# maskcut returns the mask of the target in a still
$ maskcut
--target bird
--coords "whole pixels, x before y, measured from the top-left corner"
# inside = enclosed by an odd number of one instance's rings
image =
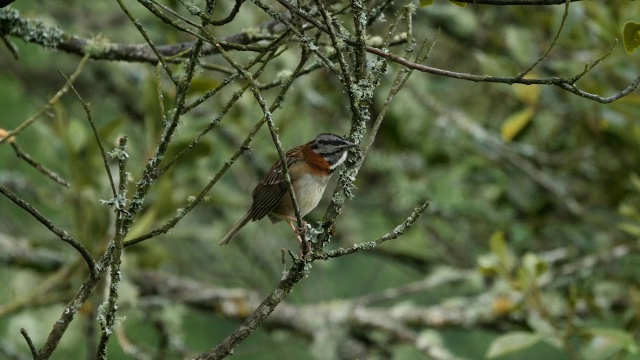
[[[293,148],[285,153],[285,158],[301,218],[306,215],[317,206],[320,201],[331,176],[335,169],[343,163],[347,157],[348,150],[358,146],[340,135],[329,133],[321,133],[312,140],[302,145]],[[222,239],[219,244],[223,245],[228,244],[245,225],[251,221],[256,221],[268,216],[273,223],[285,220],[294,233],[300,243],[302,255],[309,249],[302,249],[302,240],[294,225],[297,221],[283,170],[282,162],[278,160],[272,166],[268,173],[261,179],[252,192],[253,203],[250,209],[231,229]]]

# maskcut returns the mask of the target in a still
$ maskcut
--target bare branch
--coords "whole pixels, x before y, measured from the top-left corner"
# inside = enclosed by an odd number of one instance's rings
[[[389,240],[395,239],[403,235],[405,231],[413,225],[430,204],[430,201],[425,201],[422,206],[414,210],[404,222],[396,227],[390,232],[376,240],[362,243],[358,243],[348,248],[340,248],[330,251],[322,253],[313,253],[312,260],[328,260],[332,258],[338,257],[355,253],[365,250],[371,249]]]
[[[274,310],[278,305],[291,291],[296,284],[306,276],[308,270],[306,261],[296,261],[283,278],[271,293],[270,295],[265,298],[251,315],[235,330],[228,336],[217,346],[201,354],[196,358],[197,360],[214,359],[221,359],[231,354],[237,345],[247,338],[254,330],[260,326],[263,322]]]
[[[208,183],[188,205],[179,211],[175,217],[169,220],[162,226],[148,233],[129,240],[124,243],[125,248],[143,241],[165,233],[174,227],[177,223],[200,203],[211,189],[234,163],[242,155],[250,149],[249,145],[252,142],[253,138],[266,121],[263,116],[249,132],[243,143],[239,148],[224,165],[213,177]],[[305,73],[304,70],[305,58],[301,58],[296,68],[286,80],[282,82],[282,88],[270,107],[268,111],[273,112],[281,106],[285,96],[293,84],[295,79]],[[225,109],[231,106],[233,100],[240,97],[249,86],[245,86],[234,94],[232,98],[218,116],[212,120],[206,130],[213,127],[221,118],[226,113]],[[204,130],[194,141],[199,141],[206,132]],[[256,72],[253,77],[258,76],[260,72]],[[267,62],[262,63],[265,67]],[[191,143],[187,148],[192,147]]]
[[[88,56],[92,59],[99,60],[138,62],[157,64],[159,57],[170,57],[180,54],[187,57],[194,46],[194,42],[185,42],[167,45],[155,45],[157,53],[152,50],[148,43],[140,44],[126,44],[105,42],[99,38],[91,39],[69,34],[57,27],[46,27],[39,19],[25,19],[21,18],[18,11],[11,8],[0,9],[0,29],[8,29],[8,35],[22,39],[26,42],[38,44],[47,48],[56,49],[81,56]],[[249,45],[262,40],[259,36],[254,36],[253,32],[245,31],[224,38],[221,42],[224,48],[229,50],[242,49],[254,51],[259,51],[263,48],[243,48],[244,45]],[[277,33],[276,28],[283,26],[277,21],[271,21],[260,26],[261,29],[267,33]],[[209,43],[202,47],[201,55],[212,55],[218,53],[218,49]],[[186,59],[174,59],[167,62],[184,62]],[[4,34],[0,31],[0,36]]]
[[[54,324],[44,344],[38,352],[39,357],[46,359],[50,358],[57,347],[62,337],[78,312],[85,303],[94,292],[98,283],[102,275],[106,270],[111,261],[111,255],[115,247],[110,245],[97,263],[96,267],[97,275],[87,278],[81,285],[72,299],[68,302],[59,319]]]
[[[139,21],[135,19],[128,9],[121,0],[117,0],[119,5],[122,10],[131,21],[138,30],[145,40],[155,55],[157,60],[161,63],[164,69],[175,84],[177,84],[177,79],[175,79],[173,74],[170,68],[169,68],[153,42],[149,37],[146,31]]]
[[[39,358],[38,353],[34,345],[32,340],[25,329],[21,327],[20,332],[25,339],[31,352],[34,359],[38,359]]]
[[[86,248],[79,242],[65,231],[57,227],[48,219],[40,213],[28,203],[20,198],[3,185],[0,185],[0,192],[24,210],[31,214],[32,216],[63,241],[69,244],[79,252],[86,262],[92,277],[96,277],[98,275],[95,262]]]
[[[87,119],[92,129],[93,134],[100,151],[105,169],[107,175],[109,180],[112,191],[112,195],[115,197],[117,194],[114,181],[111,172],[105,150],[99,137],[97,129],[93,121],[91,112],[89,106],[89,104],[84,101],[73,85],[71,85],[71,88],[75,94],[78,99],[81,103],[86,114]],[[67,79],[65,75],[61,73],[64,78]]]
[[[69,182],[61,177],[58,173],[46,167],[38,162],[25,152],[19,147],[16,141],[10,141],[9,142],[13,149],[17,157],[23,160],[41,173],[55,182],[67,188],[71,187],[70,186]]]
[[[544,54],[537,59],[530,67],[524,70],[516,76],[522,78],[532,70],[546,58],[549,54],[556,44],[565,25],[566,20],[569,13],[569,8],[570,0],[566,0],[563,14],[560,25],[559,24],[558,29],[552,41],[547,49]]]
[[[545,5],[560,5],[565,3],[565,0],[455,0],[459,2],[476,5],[520,5],[525,6],[538,5],[536,6]],[[574,2],[583,1],[581,0],[568,0],[566,1]]]
[[[461,73],[432,67],[425,65],[415,63],[407,59],[382,49],[376,48],[365,44],[366,51],[392,61],[408,68],[437,75],[476,82],[483,82],[532,85],[534,84],[553,85],[582,97],[602,103],[610,103],[627,95],[634,90],[640,85],[640,75],[625,89],[609,97],[604,97],[586,92],[576,87],[574,77],[568,78],[558,77],[536,78],[521,78],[517,76],[509,77],[501,77],[486,75],[477,75],[466,73]],[[276,0],[289,10],[312,24],[325,33],[329,33],[328,29],[316,19],[303,11],[297,8],[286,0]],[[356,47],[359,46],[358,41],[348,38],[341,38],[346,44]]]
[[[61,97],[69,90],[71,85],[76,79],[80,74],[84,65],[89,58],[88,56],[85,56],[80,62],[74,73],[71,75],[63,87],[39,110],[33,115],[17,127],[14,129],[8,132],[2,137],[0,137],[0,144],[2,144],[6,139],[10,139],[17,135],[26,128],[32,124],[43,114],[55,104],[56,104]]]
[[[102,331],[97,350],[97,358],[103,360],[107,360],[107,346],[111,335],[114,331],[118,307],[119,287],[122,276],[120,268],[123,251],[123,241],[126,234],[123,228],[124,214],[125,216],[124,203],[120,206],[116,205],[115,209],[116,213],[116,222],[115,226],[116,230],[113,241],[113,250],[110,263],[110,277],[108,283],[109,292],[107,301],[98,309],[98,321]],[[122,137],[119,141],[119,152],[121,155],[119,158],[119,181],[120,181],[117,198],[122,199],[126,199],[126,188],[127,182],[126,167],[128,156],[126,155],[127,143],[127,137]]]

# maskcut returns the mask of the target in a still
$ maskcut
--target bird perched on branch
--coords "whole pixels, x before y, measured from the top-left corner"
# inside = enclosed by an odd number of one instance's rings
[[[316,207],[321,199],[330,177],[334,170],[346,160],[348,150],[357,145],[340,136],[329,133],[323,133],[318,135],[311,141],[288,151],[285,156],[293,189],[300,212],[300,216],[303,217]],[[260,181],[252,192],[253,202],[251,208],[220,241],[220,246],[229,243],[239,231],[243,227],[250,221],[256,221],[268,215],[272,222],[286,221],[300,242],[302,255],[306,253],[308,249],[302,249],[303,242],[295,225],[297,221],[294,208],[285,178],[281,161],[279,159]]]

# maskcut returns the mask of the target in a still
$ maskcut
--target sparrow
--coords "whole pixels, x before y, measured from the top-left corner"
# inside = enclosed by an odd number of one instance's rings
[[[302,218],[317,206],[322,197],[331,176],[335,169],[345,161],[349,149],[357,146],[343,137],[329,133],[321,133],[308,143],[293,148],[286,153],[285,157],[292,185],[300,212]],[[220,245],[228,244],[248,222],[259,220],[267,216],[274,223],[284,220],[294,232],[301,246],[301,253],[306,253],[307,249],[302,249],[302,240],[296,228],[296,219],[294,209],[283,172],[282,162],[278,160],[252,191],[253,204],[249,210],[231,229],[220,241]]]

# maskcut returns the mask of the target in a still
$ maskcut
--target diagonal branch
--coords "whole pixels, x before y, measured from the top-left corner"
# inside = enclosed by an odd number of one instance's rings
[[[259,327],[262,323],[274,310],[277,306],[291,291],[294,286],[307,275],[307,264],[303,261],[296,261],[283,278],[271,293],[271,294],[264,299],[253,313],[232,333],[228,336],[217,346],[199,355],[195,360],[202,360],[221,359],[231,354],[237,345],[249,336],[253,331]]]
[[[68,79],[63,87],[39,110],[33,115],[17,127],[3,135],[3,137],[0,137],[0,145],[7,139],[11,139],[18,134],[31,125],[43,114],[54,105],[58,102],[58,101],[70,88],[73,83],[77,78],[80,74],[84,65],[87,61],[89,57],[85,56],[80,62],[75,71]]]
[[[234,163],[242,155],[250,149],[249,146],[255,135],[267,120],[263,116],[251,130],[240,147],[214,176],[208,183],[186,207],[180,210],[176,216],[166,222],[162,226],[151,231],[145,234],[129,240],[124,243],[124,248],[165,233],[174,227],[177,223],[200,203],[211,189]],[[302,58],[290,76],[282,83],[282,87],[279,93],[269,108],[269,112],[273,112],[280,108],[286,94],[293,84],[295,79],[305,73],[304,65],[307,59]],[[212,122],[217,123],[226,112],[224,110]],[[245,92],[246,86],[236,92],[238,98]],[[253,75],[256,76],[260,74],[261,68]],[[264,67],[268,61],[264,61],[263,63]]]
[[[78,92],[72,84],[71,88],[82,105],[86,115],[88,121],[90,125],[95,139],[100,151],[105,169],[107,175],[109,180],[112,191],[112,194],[115,198],[117,194],[111,170],[108,164],[107,156],[99,136],[98,131],[93,120],[89,105],[88,103],[84,101]],[[66,76],[62,74],[62,75],[66,80]]]
[[[63,241],[69,244],[79,252],[86,262],[92,277],[97,277],[97,272],[95,262],[86,248],[79,242],[65,231],[57,227],[48,219],[40,213],[33,207],[16,195],[3,185],[0,185],[0,192],[24,210],[31,214],[32,216],[46,227]]]
[[[354,244],[353,246],[346,248],[340,248],[330,251],[322,253],[314,252],[312,260],[328,260],[332,258],[348,255],[373,248],[389,240],[393,240],[403,235],[405,231],[413,225],[424,211],[428,208],[431,202],[427,200],[419,207],[414,210],[407,218],[404,222],[397,226],[390,232],[384,235],[376,240],[367,242]]]
[[[18,158],[23,160],[41,173],[54,181],[59,184],[67,188],[70,188],[70,183],[59,175],[59,174],[41,164],[34,159],[27,153],[22,150],[18,145],[16,141],[8,140],[15,153]]]

